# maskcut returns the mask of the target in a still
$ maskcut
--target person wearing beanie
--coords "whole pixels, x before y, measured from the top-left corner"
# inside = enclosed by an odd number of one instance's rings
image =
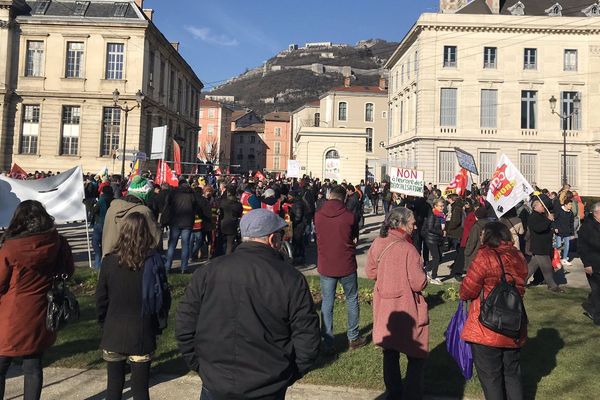
[[[146,203],[148,202],[151,193],[153,189],[152,183],[145,178],[141,176],[137,175],[132,180],[128,190],[128,194],[137,197]]]

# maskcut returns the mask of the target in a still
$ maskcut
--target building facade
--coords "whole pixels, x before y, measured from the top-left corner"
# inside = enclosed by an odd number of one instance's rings
[[[291,115],[292,143],[292,154],[295,154],[297,141],[296,138],[299,132],[302,127],[320,127],[320,100],[314,100],[293,111]]]
[[[203,99],[200,102],[199,119],[200,131],[198,137],[198,159],[203,161],[221,165],[225,167],[230,166],[231,146],[231,123],[233,111],[219,102]]]
[[[289,112],[273,112],[264,116],[264,139],[266,151],[265,169],[270,172],[277,172],[281,173],[286,171],[288,162],[291,156],[291,124]]]
[[[265,128],[265,124],[258,123],[242,127],[236,128],[232,131],[232,154],[231,159],[234,167],[231,172],[240,173],[244,173],[251,171],[261,170],[265,168],[266,162],[267,147],[264,140]]]
[[[153,128],[167,125],[170,144],[174,138],[181,146],[183,161],[195,161],[197,151],[198,105],[203,85],[192,69],[178,52],[178,44],[171,44],[152,21],[154,11],[143,8],[143,0],[87,1],[14,1],[2,1],[0,8],[7,22],[0,32],[0,52],[7,55],[0,59],[0,70],[11,87],[5,87],[0,138],[2,169],[16,162],[26,170],[64,170],[80,164],[85,171],[95,172],[107,166],[111,172],[120,173],[119,163],[115,166],[115,157],[125,151],[129,154],[139,152],[150,153]],[[112,95],[116,88],[120,94],[119,105],[136,106],[136,94],[139,90],[145,95],[140,106],[129,112],[127,120],[125,112],[115,106]],[[152,169],[152,162],[145,166]],[[169,147],[167,158],[171,160]]]
[[[386,65],[390,76],[389,97],[391,122],[387,147],[389,163],[424,170],[426,180],[443,186],[449,183],[458,169],[454,148],[458,147],[473,154],[478,164],[480,182],[490,178],[501,154],[506,154],[530,182],[549,189],[557,189],[562,183],[563,147],[563,131],[567,138],[566,170],[569,183],[584,195],[600,195],[600,183],[593,175],[600,166],[600,117],[592,111],[600,99],[600,29],[600,5],[591,1],[570,1],[568,7],[544,7],[553,2],[539,1],[516,1],[474,0],[454,13],[442,14],[423,14],[403,40]],[[580,99],[580,111],[571,118],[562,119],[553,113],[548,100],[554,96],[557,100],[556,114],[570,115],[574,110],[575,98]]]

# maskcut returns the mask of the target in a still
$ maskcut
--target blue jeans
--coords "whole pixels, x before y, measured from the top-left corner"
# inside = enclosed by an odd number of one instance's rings
[[[98,269],[101,267],[102,255],[102,246],[103,224],[95,223],[93,227],[92,240],[92,247],[94,251],[94,268]]]
[[[201,231],[195,231],[191,233],[190,242],[190,256],[193,258],[197,258],[199,257],[199,253],[204,243],[205,232]]]
[[[182,228],[171,226],[169,232],[169,237],[167,255],[167,259],[165,263],[165,268],[168,272],[171,268],[174,255],[180,236],[181,238],[182,245],[181,256],[181,270],[184,271],[187,269],[189,260],[190,242],[190,237],[192,232],[191,228],[182,229]]]
[[[337,283],[339,280],[343,288],[346,299],[348,318],[348,328],[347,335],[349,342],[358,339],[359,335],[359,322],[360,316],[358,298],[358,291],[357,272],[350,275],[342,277],[328,277],[321,274],[320,279],[322,302],[321,308],[322,324],[322,334],[326,345],[332,346],[334,340],[333,331],[333,310]]]
[[[556,247],[559,248],[563,245],[564,245],[562,252],[562,256],[561,258],[565,260],[568,260],[570,245],[570,236],[563,237],[557,235],[556,238]]]

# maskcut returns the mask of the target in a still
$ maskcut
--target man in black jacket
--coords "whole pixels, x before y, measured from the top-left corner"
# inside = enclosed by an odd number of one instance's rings
[[[591,292],[587,300],[583,305],[586,314],[594,321],[595,325],[600,325],[600,202],[594,204],[591,209],[591,213],[585,218],[582,226],[578,234],[578,240],[579,252],[591,290]]]
[[[553,276],[553,270],[551,257],[553,253],[553,232],[552,227],[554,219],[552,214],[546,215],[546,210],[541,200],[534,200],[532,206],[533,211],[528,220],[528,228],[530,232],[530,248],[532,257],[528,265],[528,275],[526,283],[539,267],[542,271],[544,278],[549,290],[556,292],[564,292],[555,282]]]
[[[291,190],[288,195],[288,202],[292,204],[288,209],[289,216],[292,222],[292,228],[293,232],[292,243],[294,259],[294,262],[303,263],[305,256],[305,251],[304,234],[306,227],[306,221],[307,207],[301,196],[300,192],[296,190]]]
[[[166,270],[170,273],[175,251],[180,237],[181,239],[181,272],[186,274],[189,260],[190,242],[195,215],[203,213],[196,201],[193,190],[185,179],[179,181],[179,187],[169,195],[166,206],[168,214],[169,237],[167,255],[165,266]]]
[[[226,187],[226,197],[221,199],[219,203],[220,229],[220,233],[221,237],[219,241],[225,246],[225,249],[221,251],[225,254],[231,254],[235,248],[235,242],[238,232],[239,220],[242,216],[243,210],[243,206],[237,199],[236,195],[237,190],[235,186],[231,185]]]
[[[274,400],[284,399],[287,388],[307,372],[317,357],[320,339],[319,322],[307,283],[304,276],[286,263],[278,250],[281,244],[281,231],[286,225],[285,221],[267,209],[255,209],[245,215],[240,222],[240,230],[244,241],[233,254],[214,259],[206,266],[195,272],[177,311],[175,334],[182,355],[189,368],[199,374],[203,383],[201,400],[220,399],[251,399]]]

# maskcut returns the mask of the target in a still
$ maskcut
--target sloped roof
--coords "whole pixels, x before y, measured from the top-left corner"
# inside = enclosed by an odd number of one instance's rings
[[[234,111],[232,114],[232,119],[230,119],[234,122],[241,118],[249,113],[249,111],[248,111],[242,110],[244,111]]]
[[[475,0],[460,9],[455,12],[458,14],[492,14],[492,13],[485,0]]]
[[[258,133],[260,132],[264,132],[264,124],[260,123],[261,124],[254,124],[244,127],[240,127],[233,130],[232,132],[254,132]]]
[[[388,94],[387,90],[382,89],[378,86],[350,86],[348,87],[344,86],[339,87],[335,87],[328,92],[342,92],[359,93],[382,94]]]
[[[221,103],[220,103],[216,101],[204,99],[201,99],[200,102],[200,107],[213,107],[217,108],[221,107]]]
[[[509,9],[520,1],[524,6],[524,11],[526,16],[547,16],[546,10],[558,3],[562,6],[562,16],[575,17],[583,17],[587,16],[581,11],[594,4],[599,4],[593,0],[501,0],[500,14],[505,15],[511,15]],[[457,11],[456,14],[490,14],[492,13],[485,0],[475,0]]]
[[[143,19],[134,9],[135,5],[128,1],[125,2],[116,0],[114,1],[91,1],[84,15],[76,15],[76,11],[77,4],[75,0],[71,0],[51,1],[45,13],[43,14],[35,14],[34,12],[41,1],[31,1],[27,0],[26,3],[30,8],[29,12],[24,15],[39,17],[62,17],[85,18],[104,18],[133,20],[138,19]],[[127,3],[125,12],[123,16],[115,16],[115,3]]]
[[[272,112],[265,115],[264,118],[265,121],[289,121],[290,119],[290,113],[288,112]]]

